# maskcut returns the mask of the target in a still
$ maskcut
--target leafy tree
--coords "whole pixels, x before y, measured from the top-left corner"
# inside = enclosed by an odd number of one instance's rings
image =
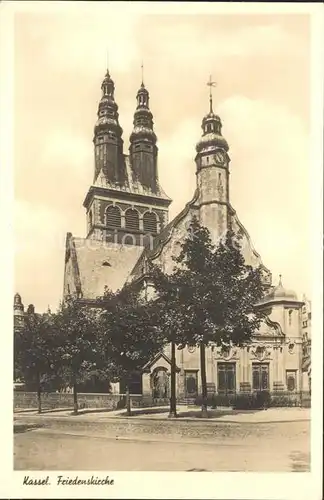
[[[189,228],[187,237],[182,244],[179,256],[173,259],[177,265],[175,269],[169,276],[155,269],[152,278],[159,296],[159,300],[166,304],[166,308],[161,308],[162,316],[159,322],[166,323],[170,318],[173,323],[173,338],[180,347],[187,345],[198,345],[200,349],[201,380],[202,394],[202,414],[207,416],[207,393],[205,355],[205,347],[211,344],[222,345],[242,345],[250,340],[252,334],[260,326],[261,314],[254,310],[254,306],[262,295],[261,269],[246,265],[241,250],[239,239],[230,229],[216,247],[212,243],[208,229],[200,225],[195,218]]]
[[[73,410],[74,414],[78,414],[78,385],[96,376],[100,378],[107,377],[108,369],[104,364],[103,354],[100,348],[100,338],[98,338],[98,311],[89,307],[70,297],[60,307],[59,312],[55,315],[56,343],[55,350],[60,358],[60,362],[57,368],[61,378],[68,386],[73,387],[74,401],[74,405]]]
[[[156,305],[154,301],[148,302],[141,291],[129,285],[114,294],[107,290],[102,305],[103,309],[100,315],[101,347],[107,365],[115,380],[124,381],[126,385],[126,402],[127,414],[131,415],[130,392],[130,384],[133,376],[142,372],[143,366],[159,352],[165,343],[165,339],[156,325],[155,319],[157,315]]]
[[[41,413],[41,394],[44,388],[55,379],[54,363],[53,340],[54,331],[53,326],[54,324],[52,315],[48,313],[40,314],[35,314],[33,308],[29,308],[22,325],[14,327],[14,356],[15,376],[23,379],[27,387],[36,387],[38,404],[38,412]]]
[[[174,274],[168,275],[164,273],[156,266],[152,266],[147,277],[148,280],[154,288],[155,292],[153,299],[155,302],[155,312],[154,321],[157,326],[160,335],[165,339],[164,343],[170,345],[171,349],[170,406],[169,417],[177,417],[176,400],[176,346],[178,343],[178,349],[184,348],[182,344],[186,341],[181,327],[182,323],[182,314],[181,309],[177,307],[179,296],[181,291],[178,287],[178,283]]]

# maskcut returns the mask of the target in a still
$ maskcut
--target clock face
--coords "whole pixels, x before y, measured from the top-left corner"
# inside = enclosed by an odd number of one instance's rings
[[[219,163],[223,164],[225,161],[225,157],[224,153],[223,153],[219,151],[220,152],[217,152],[215,156],[216,156],[216,161]]]

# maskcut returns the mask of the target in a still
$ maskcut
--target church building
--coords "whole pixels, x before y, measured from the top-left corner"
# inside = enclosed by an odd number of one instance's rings
[[[68,232],[66,240],[64,279],[64,296],[72,295],[93,306],[108,288],[115,292],[126,283],[144,276],[151,262],[157,265],[165,272],[171,272],[174,265],[172,257],[178,253],[191,221],[195,216],[210,232],[215,244],[229,227],[242,236],[242,251],[247,264],[262,267],[265,295],[257,306],[267,315],[250,344],[242,348],[232,347],[224,349],[213,347],[206,348],[206,368],[209,393],[230,394],[260,390],[297,392],[302,390],[303,341],[302,320],[302,305],[295,293],[285,288],[281,280],[273,287],[271,273],[263,264],[237,214],[230,201],[230,158],[228,141],[223,137],[221,118],[214,113],[211,93],[208,112],[201,121],[202,134],[196,145],[196,189],[192,198],[175,218],[169,222],[169,208],[171,201],[159,183],[157,137],[155,133],[149,93],[142,81],[136,97],[136,104],[128,154],[123,149],[123,131],[119,121],[118,106],[115,100],[115,86],[108,70],[101,86],[102,93],[94,129],[94,168],[93,179],[84,200],[87,225],[86,238],[75,237]],[[160,399],[169,398],[170,352],[167,348],[148,363],[132,392]],[[191,347],[176,351],[177,374],[176,381],[178,398],[193,398],[200,393],[199,348]]]

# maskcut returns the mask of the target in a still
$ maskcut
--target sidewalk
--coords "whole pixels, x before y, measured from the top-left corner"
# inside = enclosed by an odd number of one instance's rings
[[[77,416],[72,416],[72,409],[65,409],[45,410],[40,416],[36,410],[23,410],[14,413],[14,418],[17,422],[22,419],[27,421],[30,418],[58,420],[68,418],[72,418],[79,421],[98,421],[103,422],[112,419],[137,421],[138,420],[168,420],[200,422],[213,422],[241,424],[246,423],[263,423],[267,424],[272,423],[306,421],[310,421],[310,409],[306,408],[270,408],[267,410],[233,410],[229,408],[208,409],[208,419],[200,417],[200,409],[195,407],[178,406],[177,411],[178,415],[177,419],[168,419],[169,407],[157,407],[136,409],[132,409],[132,416],[128,417],[126,415],[125,409],[110,411],[95,408],[81,409]]]

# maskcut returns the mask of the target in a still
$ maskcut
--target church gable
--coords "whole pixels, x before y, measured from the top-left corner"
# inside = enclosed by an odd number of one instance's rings
[[[272,283],[272,276],[270,270],[264,266],[260,256],[254,248],[252,241],[248,232],[240,221],[235,211],[231,206],[232,211],[231,218],[231,227],[233,232],[241,236],[241,250],[246,264],[251,266],[255,268],[256,267],[260,266],[262,270],[262,279],[263,283],[266,287],[270,287]]]
[[[82,238],[74,238],[70,232],[67,237],[64,278],[64,296],[71,294],[84,299],[95,299],[104,295],[105,287],[114,292],[123,287],[127,280],[131,271],[144,249],[143,247],[110,243]]]
[[[77,259],[80,272],[80,279],[83,298],[95,299],[104,295],[105,287],[114,292],[123,287],[133,267],[143,251],[143,247],[130,245],[123,245],[112,243],[106,243],[99,241],[79,238],[78,243],[76,247]]]
[[[284,334],[281,327],[279,323],[277,322],[272,321],[268,316],[265,316],[265,317],[262,321],[258,330],[254,335],[255,338],[262,338],[266,337],[269,338],[273,338],[284,337]]]
[[[271,284],[271,276],[270,272],[263,264],[260,256],[256,250],[254,249],[252,241],[247,231],[243,225],[240,221],[235,211],[232,208],[233,212],[231,218],[231,226],[233,231],[238,234],[242,237],[242,249],[243,255],[245,259],[246,264],[256,267],[261,266],[264,270],[270,280],[269,284]]]
[[[181,248],[181,244],[187,235],[190,224],[193,218],[199,216],[197,209],[194,204],[197,196],[197,191],[193,198],[185,207],[161,233],[155,240],[153,249],[149,251],[147,255],[149,259],[153,261],[154,264],[159,266],[165,273],[171,273],[173,269],[174,265],[173,257],[176,257],[179,253]]]
[[[163,368],[167,370],[170,370],[171,366],[171,360],[165,353],[161,352],[154,357],[154,358],[144,365],[143,370],[144,373],[148,373],[152,372],[156,369],[159,368]],[[177,366],[176,368],[176,372],[180,371],[180,370]]]

